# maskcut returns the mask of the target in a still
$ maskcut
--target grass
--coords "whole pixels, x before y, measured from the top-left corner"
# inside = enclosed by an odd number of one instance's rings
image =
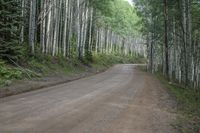
[[[84,60],[81,62],[82,61],[78,61],[68,62],[70,61],[65,58],[61,57],[54,57],[46,55],[41,55],[37,54],[37,56],[33,56],[26,58],[18,65],[15,64],[14,66],[10,65],[4,61],[0,59],[0,86],[10,85],[13,80],[30,79],[32,78],[45,76],[52,75],[72,75],[77,73],[81,73],[87,71],[88,67],[95,68],[96,70],[100,70],[105,69],[115,64],[132,63],[141,63],[145,61],[146,60],[140,57],[135,57],[109,54],[105,55],[105,54],[94,55],[92,60],[94,61],[90,62]]]
[[[6,64],[3,60],[0,60],[0,85],[5,84],[5,85],[10,84],[11,80],[10,82],[10,79],[20,79],[24,76],[21,75],[23,75],[22,71],[21,71],[17,68],[10,67],[10,66]]]
[[[77,73],[85,70],[83,69],[85,68],[81,68],[81,64],[80,62],[72,63],[70,62],[66,59],[62,57],[58,57],[44,56],[39,56],[41,57],[36,57],[28,61],[26,66],[28,66],[28,68],[38,73],[41,73],[44,77],[44,75],[55,74],[71,74],[77,72]]]
[[[129,64],[140,63],[144,63],[147,61],[144,58],[140,57],[136,57],[128,56],[113,54],[106,54],[108,55],[102,54],[98,54],[100,55],[94,55],[92,65],[92,67],[99,69],[103,68],[107,68],[115,64],[127,64],[131,63]]]
[[[170,94],[175,98],[178,104],[178,113],[180,114],[177,119],[175,126],[181,133],[200,133],[200,91],[197,91],[191,88],[189,89],[185,89],[177,85],[171,84],[169,84],[167,80],[160,74],[157,74],[157,76],[161,81],[169,90]]]
[[[85,68],[81,66],[81,63],[75,63],[77,64],[71,63],[67,60],[61,57],[42,56],[38,56],[36,57],[32,57],[25,61],[17,65],[9,65],[11,64],[4,62],[6,61],[0,61],[0,86],[7,86],[11,84],[13,80],[17,80],[28,79],[45,76],[50,75],[58,75],[56,74],[63,75],[68,75],[78,73],[85,71]]]

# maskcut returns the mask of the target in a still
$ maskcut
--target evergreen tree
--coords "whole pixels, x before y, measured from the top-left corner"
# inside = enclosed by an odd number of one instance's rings
[[[19,41],[20,34],[21,16],[20,3],[16,0],[1,0],[0,3],[0,28],[0,58],[8,60],[9,58],[14,60],[18,59],[18,58],[20,54],[20,50]]]

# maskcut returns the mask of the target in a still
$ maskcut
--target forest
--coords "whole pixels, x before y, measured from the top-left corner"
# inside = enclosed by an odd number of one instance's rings
[[[14,69],[13,73],[7,72],[5,66],[7,63],[21,68],[26,67],[32,58],[41,59],[41,57],[59,57],[72,64],[80,61],[87,64],[93,61],[93,56],[104,55],[117,55],[126,56],[126,58],[137,57],[139,56],[144,57],[146,56],[146,47],[143,46],[144,40],[139,31],[142,26],[136,26],[138,21],[140,20],[135,9],[127,2],[122,0],[75,0],[29,0],[31,1],[23,0],[1,0],[0,7],[1,13],[0,28],[0,62],[2,71],[0,76],[4,79],[8,75],[12,78],[18,77],[19,71],[16,75]]]
[[[183,117],[179,117],[176,128],[182,133],[196,133],[200,132],[200,123],[199,119],[200,113],[200,95],[199,91],[200,87],[200,45],[199,41],[200,37],[200,0],[160,0],[162,1],[154,0],[135,0],[135,5],[137,12],[140,17],[140,23],[142,23],[142,27],[141,32],[145,40],[147,48],[147,68],[149,72],[159,75],[159,79],[163,81],[170,90],[171,94],[175,97],[178,102],[177,106]],[[162,78],[164,75],[165,79]]]
[[[110,53],[114,52],[133,55],[138,53],[145,54],[143,47],[130,42],[142,41],[139,35],[136,31],[135,25],[139,18],[137,16],[134,10],[127,2],[119,0],[114,4],[112,0],[109,1],[83,0],[74,1],[70,0],[62,0],[58,1],[54,0],[32,0],[28,1],[24,0],[19,1],[15,0],[11,0],[9,1],[1,1],[1,45],[1,58],[6,59],[11,58],[17,60],[20,55],[20,45],[27,46],[30,54],[37,54],[37,52],[41,52],[44,54],[49,54],[53,56],[61,55],[69,59],[74,58],[81,59],[85,57],[89,59],[93,52],[96,53]]]
[[[172,91],[176,98],[182,102],[185,110],[189,116],[188,121],[192,127],[189,131],[200,132],[200,120],[199,116],[200,112],[200,0],[0,0],[0,98],[1,96],[1,88],[9,86],[15,81],[30,80],[43,77],[49,75],[53,76],[65,73],[67,75],[87,72],[94,69],[98,72],[104,71],[116,64],[142,64],[146,67],[139,69],[144,69],[149,73],[156,75],[159,79],[164,81],[169,88],[173,88]],[[147,76],[143,78],[145,86]]]
[[[200,62],[199,25],[200,15],[199,0],[194,0],[160,1],[152,0],[148,1],[144,0],[135,0],[132,6],[126,1],[120,0],[75,0],[62,0],[58,1],[54,0],[32,0],[28,1],[24,0],[2,0],[0,4],[1,13],[0,28],[0,55],[1,63],[6,62],[13,64],[25,62],[31,57],[39,55],[55,56],[64,57],[70,62],[74,62],[77,60],[89,62],[93,60],[91,56],[101,54],[114,54],[132,56],[138,56],[147,57],[148,61],[147,66],[149,71],[153,73],[160,71],[167,77],[169,81],[173,81],[182,84],[185,88],[190,87],[198,89],[200,85]]]
[[[142,16],[141,23],[143,23],[142,32],[146,39],[148,58],[148,70],[153,73],[159,71],[160,71],[167,77],[169,81],[173,81],[182,84],[182,87],[186,88],[191,87],[197,89],[200,87],[200,45],[199,41],[200,33],[200,0],[166,0],[162,1],[152,0],[148,1],[144,0],[136,0],[136,6],[138,10],[138,15]],[[157,6],[162,5],[164,6]]]

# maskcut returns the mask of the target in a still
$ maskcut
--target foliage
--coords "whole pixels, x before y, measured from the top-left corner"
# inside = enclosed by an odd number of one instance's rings
[[[109,16],[111,12],[110,8],[109,7],[112,3],[114,0],[89,0],[90,5],[101,12],[103,15],[108,15]]]
[[[92,66],[98,68],[105,67],[109,67],[115,64],[123,64],[138,63],[144,63],[147,61],[142,57],[136,57],[123,55],[117,54],[97,54],[99,55],[94,55],[93,60],[94,60],[92,64]]]
[[[1,68],[2,72],[1,78],[7,79],[29,78],[47,74],[50,72],[66,73],[77,70],[73,66],[78,66],[83,63],[89,66],[92,62],[93,64],[110,65],[116,63],[130,63],[137,58],[129,56],[134,52],[133,46],[134,44],[131,39],[137,36],[140,27],[135,27],[135,25],[140,19],[137,15],[134,7],[130,6],[125,0],[91,0],[77,1],[71,0],[55,1],[47,2],[49,1],[33,0],[30,2],[23,0],[19,1],[15,0],[0,0],[0,14],[2,19],[0,21],[0,58],[9,63],[9,65],[4,64]],[[93,53],[113,53],[115,51],[120,51],[124,53],[129,50],[132,52],[126,52],[127,56],[123,55],[107,55],[103,56],[100,54],[100,57],[95,56],[93,59]],[[95,62],[100,58],[102,61]],[[131,46],[125,47],[126,44]],[[56,4],[54,7],[50,5]],[[23,42],[23,44],[19,44],[19,42]],[[52,7],[49,9],[45,9],[46,8]],[[65,16],[71,16],[68,18]],[[19,77],[15,76],[19,74]]]
[[[0,86],[1,84],[5,84],[9,83],[10,80],[15,79],[21,79],[23,74],[20,70],[16,68],[12,68],[6,65],[5,62],[0,60]]]
[[[141,27],[137,25],[136,27],[136,25],[140,19],[136,13],[136,12],[135,8],[128,4],[128,2],[121,0],[114,0],[107,3],[107,8],[105,9],[109,10],[109,13],[104,13],[104,17],[103,15],[100,20],[99,20],[101,24],[102,25],[106,28],[110,27],[114,32],[120,35],[125,37],[130,36],[134,36],[138,35]]]
[[[164,74],[170,79],[174,82],[179,81],[184,84],[185,88],[200,88],[200,80],[199,75],[200,65],[200,45],[199,41],[200,31],[200,22],[199,24],[200,17],[199,13],[200,9],[200,4],[198,0],[171,0],[173,1],[167,0],[162,1],[152,0],[136,0],[136,5],[138,16],[139,14],[142,19],[141,23],[143,27],[141,31],[146,38],[146,42],[148,47],[148,61],[149,59],[148,68],[150,72],[158,71],[158,67],[161,66]]]
[[[85,54],[85,60],[82,62],[86,62],[84,63],[87,64],[91,62],[93,62],[93,56],[91,51],[86,51]]]
[[[166,85],[170,92],[175,98],[177,101],[178,109],[179,111],[182,115],[178,117],[177,124],[176,122],[175,126],[181,133],[199,133],[200,131],[200,92],[193,89],[185,89],[175,84],[169,84],[167,80],[162,75],[158,73],[157,75],[160,80]]]
[[[18,1],[14,0],[8,0],[10,1],[5,0],[1,0],[0,3],[0,28],[1,26],[0,31],[0,59],[4,59],[9,60],[9,58],[14,59],[12,60],[17,60],[20,55],[21,55],[19,42],[20,30],[21,20],[20,13],[20,4]]]

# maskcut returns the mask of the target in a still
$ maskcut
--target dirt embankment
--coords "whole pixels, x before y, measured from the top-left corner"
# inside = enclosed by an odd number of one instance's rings
[[[18,94],[35,90],[41,89],[43,88],[52,86],[60,84],[65,83],[72,81],[89,76],[105,71],[105,69],[98,70],[96,69],[87,67],[87,70],[79,73],[71,74],[67,75],[59,74],[55,74],[44,77],[38,78],[34,78],[30,80],[23,80],[13,81],[10,85],[2,87],[0,87],[0,98],[1,98]]]

